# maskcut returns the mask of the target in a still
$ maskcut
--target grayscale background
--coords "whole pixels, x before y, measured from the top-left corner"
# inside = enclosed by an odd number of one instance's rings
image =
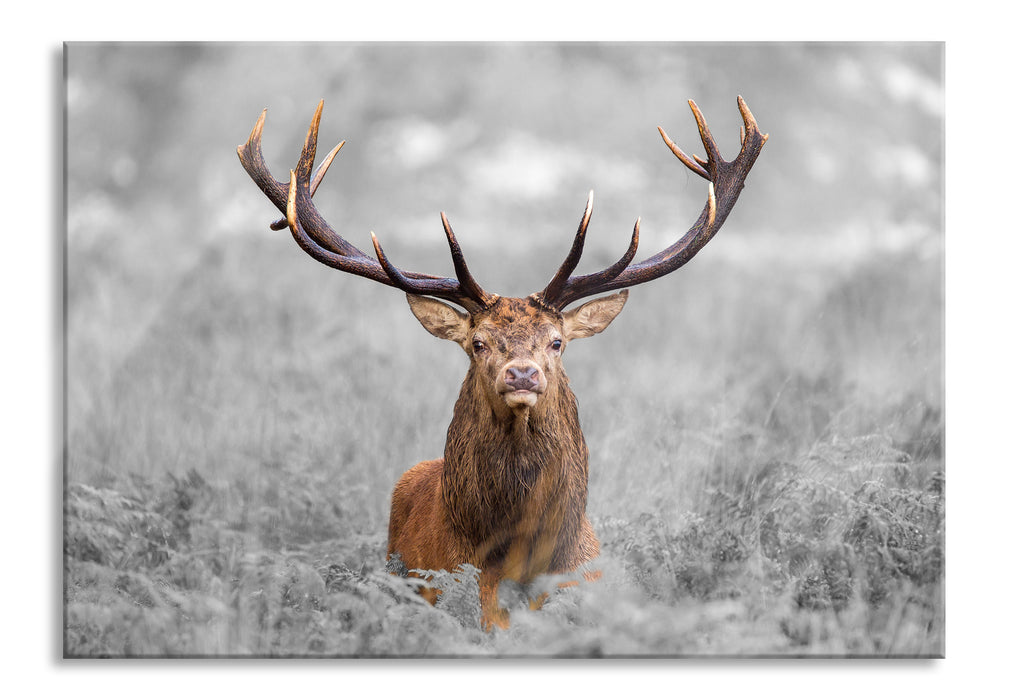
[[[70,656],[871,655],[944,655],[943,44],[75,44],[66,45],[66,395],[64,655]],[[278,180],[295,164],[315,105],[325,98],[319,151],[347,140],[315,200],[340,235],[366,251],[373,230],[397,266],[452,276],[438,212],[445,210],[483,288],[518,297],[542,289],[566,254],[591,188],[596,204],[580,272],[605,267],[624,251],[636,217],[642,217],[639,259],[664,248],[686,231],[703,207],[707,184],[674,159],[655,130],[658,124],[687,152],[703,152],[686,99],[700,105],[726,158],[738,149],[737,95],[742,94],[769,139],[730,218],[708,247],[676,274],[631,290],[629,304],[605,334],[572,345],[565,357],[590,451],[589,515],[602,543],[600,582],[554,593],[542,611],[512,610],[512,629],[489,636],[477,629],[473,577],[462,573],[437,608],[418,603],[383,570],[389,497],[397,477],[415,462],[439,456],[466,362],[461,350],[424,332],[398,291],[321,266],[268,224],[279,215],[241,168],[235,152],[265,107],[264,154]]]

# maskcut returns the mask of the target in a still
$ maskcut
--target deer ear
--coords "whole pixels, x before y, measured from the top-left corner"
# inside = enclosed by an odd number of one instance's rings
[[[411,294],[407,294],[407,299],[413,313],[427,331],[440,338],[454,341],[461,344],[466,340],[469,327],[469,315],[435,299]]]
[[[622,309],[628,297],[628,291],[624,290],[616,294],[592,300],[571,311],[563,312],[564,333],[568,340],[589,337],[603,331],[619,313]]]

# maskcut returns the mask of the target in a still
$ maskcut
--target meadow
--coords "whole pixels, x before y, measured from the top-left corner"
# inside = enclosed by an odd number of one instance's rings
[[[275,214],[243,174],[234,153],[261,109],[237,105],[222,137],[204,135],[198,147],[225,155],[197,166],[189,189],[167,189],[170,173],[149,173],[147,158],[118,160],[100,147],[117,139],[136,145],[156,124],[132,134],[101,123],[101,89],[137,98],[124,109],[189,124],[214,76],[230,76],[242,63],[230,53],[165,53],[175,97],[151,104],[120,53],[70,50],[66,356],[67,447],[64,485],[64,654],[69,657],[288,656],[943,656],[945,639],[943,265],[937,181],[921,177],[910,154],[905,169],[873,174],[895,189],[867,199],[864,183],[844,185],[848,155],[831,161],[840,179],[829,197],[787,157],[824,138],[787,127],[823,115],[814,99],[790,122],[770,97],[746,98],[770,139],[731,218],[709,247],[674,276],[633,289],[626,309],[603,335],[571,345],[565,357],[590,451],[589,514],[602,545],[599,581],[555,591],[551,580],[505,591],[512,628],[487,634],[480,629],[473,568],[436,575],[443,596],[434,608],[421,601],[411,582],[387,574],[384,560],[389,499],[395,480],[413,463],[439,455],[466,363],[462,351],[428,335],[412,317],[401,293],[323,268],[266,225]],[[667,198],[646,211],[641,247],[649,255],[690,224],[703,203],[703,186],[682,174],[645,123],[658,166],[622,153],[607,133],[599,145],[602,162],[579,166],[626,181],[648,172],[643,194],[565,175],[549,199],[512,190],[491,196],[479,181],[422,152],[412,173],[398,173],[379,145],[392,131],[365,133],[365,154],[337,163],[319,195],[323,210],[361,248],[376,217],[390,230],[386,251],[408,269],[448,274],[436,210],[447,208],[475,276],[496,292],[520,296],[542,287],[567,249],[588,187],[595,187],[596,211],[583,266],[601,267],[621,249],[645,198]],[[688,97],[694,97],[714,125],[724,153],[734,151],[734,95],[720,94],[718,81],[743,69],[728,61],[680,91],[670,116],[690,153]],[[279,119],[266,122],[266,156],[277,175],[291,165],[315,101],[288,99]],[[538,57],[550,69],[527,113],[546,132],[555,126],[544,114],[573,57],[560,50]],[[396,113],[397,102],[323,117],[325,149],[349,128]],[[834,50],[812,54],[811,82],[825,66],[876,65],[879,51]],[[391,192],[426,205],[430,191],[453,191],[421,214],[388,203]],[[888,60],[912,70],[934,58],[891,46]],[[616,93],[626,76],[576,53]],[[445,129],[464,140],[466,155],[490,148],[456,121]],[[510,56],[491,73],[520,83],[526,73]],[[765,60],[795,67],[810,64],[786,47]],[[491,120],[490,90],[472,98],[471,112]],[[339,64],[330,81],[366,104]],[[545,173],[571,154],[571,144],[545,153]],[[614,63],[633,76],[643,61],[632,51]],[[175,146],[163,160],[183,172],[186,149]],[[528,611],[526,595],[551,590],[542,610]],[[888,131],[875,122],[861,131],[869,144]],[[913,142],[932,145],[934,119]],[[781,93],[785,79],[760,85]],[[888,113],[898,126],[911,117]]]

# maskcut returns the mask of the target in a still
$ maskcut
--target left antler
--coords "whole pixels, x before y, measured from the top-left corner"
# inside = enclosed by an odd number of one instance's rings
[[[737,97],[738,107],[743,119],[743,125],[740,130],[741,149],[735,160],[729,161],[723,159],[702,114],[693,101],[689,101],[708,160],[695,156],[689,157],[670,139],[660,126],[659,131],[666,144],[677,158],[692,171],[710,181],[707,202],[699,218],[683,237],[666,249],[641,262],[629,265],[637,249],[640,219],[635,224],[629,248],[622,258],[605,270],[591,274],[574,277],[570,276],[579,261],[592,209],[593,196],[590,191],[588,203],[570,252],[546,288],[536,296],[543,302],[559,310],[577,299],[612,290],[641,284],[668,274],[685,264],[714,236],[730,213],[744,185],[744,181],[769,135],[760,133],[755,120],[742,97]]]
[[[276,230],[288,226],[297,242],[310,256],[330,267],[398,288],[409,293],[438,297],[458,304],[471,312],[488,308],[497,297],[482,290],[468,270],[463,253],[443,212],[442,221],[458,279],[401,271],[388,261],[374,234],[372,238],[376,258],[362,252],[335,232],[316,209],[312,197],[336,154],[343,147],[343,141],[327,155],[314,177],[310,178],[316,153],[318,131],[323,105],[321,100],[314,116],[296,169],[290,171],[291,180],[284,184],[272,176],[262,156],[261,139],[265,116],[264,110],[245,144],[238,147],[238,155],[246,171],[285,217],[270,226]]]

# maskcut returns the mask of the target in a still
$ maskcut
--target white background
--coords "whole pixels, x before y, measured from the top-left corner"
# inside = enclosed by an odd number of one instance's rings
[[[1007,647],[1002,536],[1006,496],[1004,432],[1007,343],[1003,326],[1006,318],[1005,223],[1001,213],[1005,150],[1004,25],[993,3],[961,2],[948,6],[855,1],[837,5],[720,2],[691,7],[681,3],[558,4],[518,1],[496,6],[458,2],[383,2],[370,11],[333,2],[318,5],[256,2],[220,4],[183,0],[159,5],[120,2],[40,3],[6,9],[2,57],[3,173],[7,210],[3,252],[4,396],[2,421],[5,452],[3,598],[7,612],[2,654],[8,690],[75,697],[176,697],[181,692],[249,697],[316,695],[455,694],[485,696],[564,694],[594,697],[636,695],[730,697],[939,697],[996,693]],[[766,660],[676,661],[385,661],[277,662],[255,661],[66,662],[61,659],[60,536],[61,335],[60,328],[62,209],[62,40],[497,40],[946,40],[947,459],[953,466],[948,484],[947,659],[939,661]]]

